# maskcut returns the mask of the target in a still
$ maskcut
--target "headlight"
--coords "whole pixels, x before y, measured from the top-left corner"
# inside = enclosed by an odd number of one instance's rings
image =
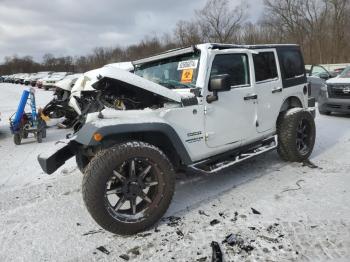
[[[327,92],[327,84],[325,84],[321,86],[321,91]]]

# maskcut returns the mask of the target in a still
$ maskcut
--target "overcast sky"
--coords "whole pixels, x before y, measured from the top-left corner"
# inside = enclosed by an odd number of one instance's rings
[[[194,16],[194,10],[202,8],[207,0],[197,0],[193,1],[187,0],[66,0],[0,0],[0,63],[6,55],[7,57],[16,54],[20,56],[29,55],[40,61],[44,53],[51,53],[58,56],[65,55],[84,55],[89,53],[93,48],[98,46],[109,47],[119,45],[124,46],[136,43],[147,35],[156,34],[160,36],[164,33],[173,31],[177,21],[181,19],[188,20]],[[252,20],[256,20],[262,8],[261,0],[247,0],[251,7],[249,11]],[[240,0],[230,0],[232,6]]]

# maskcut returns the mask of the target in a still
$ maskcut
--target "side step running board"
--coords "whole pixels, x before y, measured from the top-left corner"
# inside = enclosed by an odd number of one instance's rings
[[[212,162],[209,160],[202,161],[189,166],[191,170],[207,174],[212,174],[232,166],[239,163],[243,161],[262,154],[272,150],[276,149],[278,143],[277,136],[274,136],[263,143],[255,147],[252,147],[247,150],[242,150],[228,156],[224,159],[222,159]]]

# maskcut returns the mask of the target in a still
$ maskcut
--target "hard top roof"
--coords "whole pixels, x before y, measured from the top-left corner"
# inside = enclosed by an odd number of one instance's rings
[[[206,44],[201,44],[188,47],[172,49],[153,56],[137,60],[132,62],[133,65],[136,66],[144,63],[157,61],[168,58],[181,55],[197,52],[201,46],[209,49],[217,49],[221,50],[228,49],[257,49],[280,48],[299,48],[299,45],[293,44],[271,44],[249,45],[226,44],[215,43],[204,43]]]

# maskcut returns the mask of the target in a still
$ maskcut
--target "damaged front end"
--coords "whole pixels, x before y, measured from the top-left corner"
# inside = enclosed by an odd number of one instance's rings
[[[39,164],[46,173],[52,174],[69,159],[91,149],[95,150],[96,145],[91,145],[90,141],[94,133],[85,131],[90,125],[95,133],[95,128],[107,124],[113,126],[110,132],[118,136],[122,130],[124,134],[132,132],[144,132],[146,128],[150,132],[157,132],[161,129],[168,129],[167,125],[162,119],[162,112],[172,108],[178,108],[196,105],[199,103],[200,91],[196,86],[196,81],[198,73],[199,54],[187,49],[186,53],[173,57],[167,57],[161,60],[140,61],[134,65],[135,71],[131,72],[111,66],[101,68],[93,71],[93,76],[82,76],[74,88],[79,87],[81,95],[75,96],[73,90],[70,104],[73,108],[72,101],[80,108],[81,112],[75,110],[78,114],[78,123],[74,127],[75,137],[50,156],[38,156]],[[94,152],[88,154],[87,158],[92,159]],[[109,118],[107,114],[113,112]]]

